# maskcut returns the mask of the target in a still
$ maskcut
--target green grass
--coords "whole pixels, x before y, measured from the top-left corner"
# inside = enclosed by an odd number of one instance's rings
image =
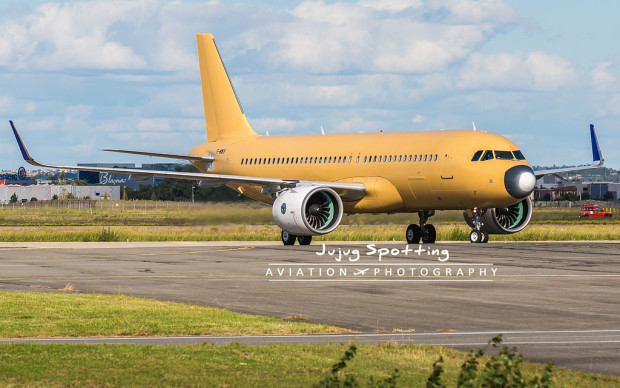
[[[82,242],[105,241],[272,241],[280,241],[280,229],[273,225],[259,225],[251,226],[230,224],[205,226],[117,226],[103,227],[99,226],[77,227],[4,227],[0,230],[0,242],[65,242],[78,241]],[[577,223],[531,224],[521,232],[505,235],[491,235],[490,241],[559,241],[592,240],[620,240],[620,224],[594,223],[585,224]],[[386,225],[341,225],[332,233],[322,236],[314,236],[312,241],[404,241],[406,225],[390,224]],[[464,223],[446,224],[436,224],[438,241],[469,241],[470,228]]]
[[[215,386],[236,387],[253,386],[276,387],[309,386],[320,381],[325,373],[341,356],[348,345],[288,345],[254,346],[233,345],[221,346],[204,345],[188,346],[86,345],[0,345],[0,385],[75,386]],[[456,386],[456,378],[460,366],[466,357],[466,353],[444,348],[425,346],[384,344],[380,345],[359,345],[356,358],[349,362],[345,372],[353,374],[358,381],[368,381],[369,377],[380,378],[388,377],[395,367],[399,369],[401,376],[398,380],[398,387],[412,387],[423,386],[431,372],[433,362],[443,355],[445,369],[444,380],[450,386]],[[556,387],[588,387],[619,386],[620,378],[558,368],[554,369]],[[541,374],[544,366],[540,364],[524,363],[524,374],[528,377],[534,374]]]
[[[55,208],[42,202],[35,207],[16,205],[1,205],[0,210],[0,226],[118,226],[134,225],[153,226],[190,226],[232,224],[255,225],[273,224],[270,206],[258,202],[244,203],[190,203],[143,201],[98,201],[95,209],[81,208]],[[591,223],[620,224],[620,217],[604,220],[579,220],[579,208],[535,207],[531,223]],[[397,214],[357,214],[343,217],[342,224],[359,225],[406,225],[412,222],[417,222],[418,216],[414,213],[401,213]],[[462,211],[438,211],[431,221],[435,224],[464,223]],[[618,209],[613,209],[615,214]]]
[[[4,205],[0,211],[0,225],[4,225],[0,234],[0,241],[10,242],[41,241],[47,242],[92,241],[274,241],[280,240],[279,229],[274,225],[270,207],[257,202],[237,204],[213,203],[185,203],[142,201],[98,201],[96,209],[63,208],[45,207],[42,202],[34,207]],[[509,235],[492,235],[490,241],[603,240],[620,240],[620,217],[609,219],[579,219],[579,208],[536,207],[531,223],[524,231]],[[334,232],[324,236],[313,237],[315,241],[403,241],[406,225],[417,221],[417,214],[400,214],[386,215],[359,214],[343,217],[342,224]],[[430,220],[437,228],[439,241],[468,241],[470,229],[465,224],[461,211],[440,211]]]
[[[3,205],[0,208],[0,226],[88,226],[99,225],[103,226],[118,225],[170,226],[191,225],[216,225],[222,223],[262,224],[272,222],[270,207],[258,202],[242,204],[210,203],[187,203],[147,201],[98,201],[95,209],[83,208],[55,208],[50,204],[38,203],[39,207]]]
[[[249,386],[310,386],[322,379],[323,375],[341,356],[348,345],[294,345],[244,346],[236,344],[221,346],[204,345],[184,346],[10,344],[0,345],[0,386],[65,386]],[[2,292],[0,296],[0,337],[70,337],[74,336],[240,334],[272,334],[338,332],[338,328],[232,313],[224,310],[115,295],[61,294]],[[390,375],[394,368],[400,369],[399,386],[422,386],[429,376],[433,364],[441,355],[445,361],[445,381],[453,386],[461,364],[467,357],[466,353],[440,347],[385,344],[358,346],[357,355],[344,372],[354,374],[358,380],[367,381],[370,376],[381,379]],[[620,378],[556,368],[554,374],[557,387],[590,387],[620,385]],[[542,373],[544,365],[525,363],[524,372],[526,376]]]
[[[291,321],[270,317],[240,314],[220,309],[131,297],[122,295],[35,293],[26,292],[0,292],[0,338],[49,337],[112,336],[209,335],[296,334],[350,332],[348,330],[326,325]]]

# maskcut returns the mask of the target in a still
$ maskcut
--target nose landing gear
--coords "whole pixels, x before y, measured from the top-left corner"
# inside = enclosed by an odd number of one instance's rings
[[[407,243],[412,244],[418,244],[421,238],[423,243],[435,243],[436,239],[436,231],[435,227],[431,224],[426,224],[428,219],[435,214],[434,210],[427,210],[423,211],[419,211],[418,213],[420,220],[419,225],[415,224],[410,224],[407,228],[406,233],[406,237]]]
[[[471,212],[473,216],[473,229],[470,234],[470,243],[487,243],[489,238],[488,232],[485,231],[483,227],[484,225],[481,219],[482,213],[485,211],[478,209],[472,209]]]

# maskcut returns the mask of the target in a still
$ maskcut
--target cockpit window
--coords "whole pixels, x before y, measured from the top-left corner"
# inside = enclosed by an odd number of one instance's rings
[[[525,158],[524,156],[520,150],[515,150],[517,151],[513,151],[513,153],[516,159],[519,160],[525,160]]]
[[[489,150],[485,151],[480,161],[484,161],[493,159],[494,158],[493,151]]]
[[[510,151],[501,151],[495,150],[495,155],[496,159],[507,160],[511,160],[514,158],[512,152]]]
[[[477,150],[471,160],[472,161],[478,161],[483,152],[482,150],[478,150],[478,152]]]

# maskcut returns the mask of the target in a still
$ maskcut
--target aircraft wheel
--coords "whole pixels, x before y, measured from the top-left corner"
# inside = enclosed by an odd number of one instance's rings
[[[480,243],[487,243],[489,240],[489,235],[488,233],[484,231],[480,231]]]
[[[310,245],[310,244],[312,240],[312,236],[298,236],[297,239],[300,245]]]
[[[436,239],[436,231],[435,227],[431,224],[428,224],[424,226],[424,231],[426,232],[422,234],[422,239],[423,243],[435,243]]]
[[[420,226],[416,224],[410,224],[407,229],[406,232],[406,239],[408,244],[418,244],[420,241],[421,235],[422,235]]]
[[[282,241],[284,245],[294,245],[295,242],[297,238],[297,236],[293,235],[286,231],[282,230],[281,237]]]
[[[481,232],[476,230],[472,230],[470,234],[470,242],[473,243],[479,243],[481,239]]]

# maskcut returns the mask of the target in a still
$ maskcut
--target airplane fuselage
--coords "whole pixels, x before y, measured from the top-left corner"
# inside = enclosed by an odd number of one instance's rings
[[[361,199],[344,201],[345,211],[349,213],[411,212],[422,210],[438,210],[484,208],[506,206],[521,200],[509,194],[505,186],[505,172],[516,165],[530,166],[526,159],[497,159],[472,161],[472,156],[478,151],[517,151],[519,147],[504,137],[483,131],[463,130],[438,131],[357,133],[351,134],[261,136],[248,139],[224,139],[198,146],[190,151],[190,155],[213,155],[215,159],[212,164],[194,163],[201,171],[222,174],[273,177],[299,180],[341,182],[362,182],[366,187],[366,195]],[[229,187],[247,196],[269,204],[273,203],[273,197],[261,193],[261,187],[228,183]]]

